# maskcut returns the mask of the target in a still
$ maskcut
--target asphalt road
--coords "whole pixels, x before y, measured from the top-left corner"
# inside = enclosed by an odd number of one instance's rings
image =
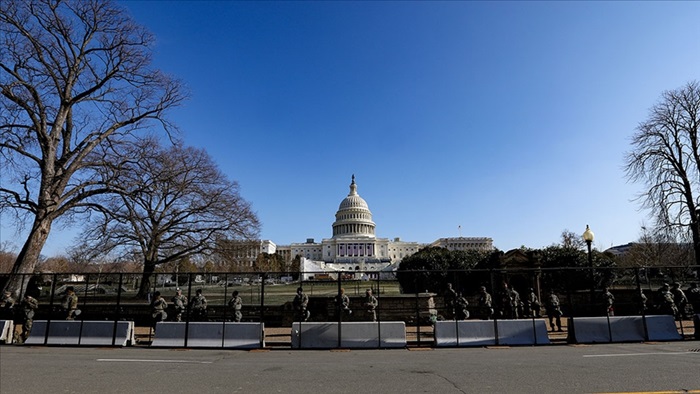
[[[357,393],[364,392],[387,393],[600,393],[623,392],[700,392],[700,341],[664,343],[561,346],[399,350],[305,351],[277,350],[265,351],[181,350],[138,348],[70,348],[15,346],[0,346],[0,393],[134,393],[153,392],[186,393]]]

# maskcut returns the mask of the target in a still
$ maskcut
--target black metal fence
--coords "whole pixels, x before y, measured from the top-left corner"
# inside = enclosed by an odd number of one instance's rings
[[[229,302],[235,290],[243,300],[243,321],[262,322],[268,327],[290,327],[297,316],[291,303],[299,286],[309,297],[309,321],[321,322],[368,321],[404,321],[412,331],[418,344],[430,341],[424,329],[438,320],[474,319],[535,318],[546,316],[549,293],[553,292],[560,300],[560,309],[564,317],[591,316],[638,316],[669,313],[664,287],[667,283],[677,306],[675,314],[681,334],[685,334],[693,315],[700,313],[697,287],[699,266],[676,267],[512,269],[436,271],[349,272],[288,274],[284,273],[156,273],[150,280],[149,293],[138,297],[142,273],[67,273],[33,274],[25,282],[26,288],[12,289],[19,293],[31,295],[40,302],[34,320],[63,320],[66,315],[62,304],[68,287],[72,287],[78,297],[78,320],[134,321],[137,327],[154,327],[154,312],[151,305],[153,294],[159,291],[168,304],[168,321],[176,317],[171,299],[179,288],[189,301],[195,296],[196,290],[200,289],[207,300],[206,315],[197,315],[188,307],[182,315],[182,321],[232,321],[235,313]],[[335,299],[342,288],[349,297],[351,314],[341,309]],[[379,301],[374,314],[363,301],[368,288]],[[21,321],[19,308],[14,308],[14,317],[3,311],[0,320],[13,318],[17,324]],[[480,304],[482,286],[491,295],[492,305]],[[513,301],[513,291],[505,292],[504,284],[519,294],[519,301],[509,308],[508,303]],[[607,287],[614,298],[611,304],[602,287]],[[673,285],[684,293],[685,300],[681,300]],[[1,286],[9,277],[0,275]]]

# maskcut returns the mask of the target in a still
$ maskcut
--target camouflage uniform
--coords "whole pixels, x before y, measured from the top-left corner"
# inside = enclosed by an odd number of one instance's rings
[[[77,315],[78,296],[75,293],[72,287],[68,287],[65,294],[62,299],[61,304],[66,320],[74,320]]]
[[[32,328],[35,311],[39,305],[37,300],[29,295],[26,295],[20,304],[22,315],[22,332],[20,337],[21,343],[25,342],[28,337],[30,333]]]
[[[605,288],[602,297],[603,303],[607,316],[614,316],[614,304],[615,298],[608,288]]]
[[[660,298],[659,310],[662,314],[671,315],[675,317],[678,313],[678,310],[674,301],[674,296],[669,289],[669,285],[665,284],[659,290],[659,300]]]
[[[240,322],[242,319],[242,299],[239,295],[239,291],[234,291],[232,295],[232,297],[228,304],[228,305],[234,309],[234,322]]]
[[[173,304],[175,311],[175,315],[174,320],[179,323],[182,319],[182,315],[186,310],[187,304],[187,300],[186,296],[182,295],[181,291],[178,287],[176,290],[176,295],[172,297],[171,301]]]
[[[349,308],[350,302],[349,297],[344,293],[344,289],[341,288],[339,293],[335,297],[335,302],[339,312],[344,312],[349,315],[351,315],[353,311]]]
[[[446,318],[453,318],[455,315],[455,308],[457,296],[456,292],[453,288],[451,283],[447,283],[447,287],[445,291],[443,296],[445,308],[445,312]]]
[[[12,297],[12,292],[6,291],[3,296],[2,300],[0,302],[0,320],[13,320],[13,309],[15,301]]]
[[[700,314],[700,288],[697,283],[693,283],[687,290],[687,295],[688,301],[691,305],[693,309],[693,314]]]
[[[562,312],[560,306],[560,302],[558,296],[552,290],[547,299],[545,306],[546,312],[548,316],[551,331],[555,331],[555,326],[554,322],[556,321],[556,326],[558,329],[558,331],[563,331],[561,321]]]
[[[154,295],[153,301],[151,303],[153,322],[153,327],[155,328],[158,322],[167,320],[167,314],[166,310],[168,305],[166,300],[161,297],[160,292],[156,291]]]
[[[456,320],[464,320],[468,319],[470,315],[467,307],[469,304],[466,298],[460,293],[458,293],[455,303],[456,305]]]
[[[685,294],[680,287],[680,283],[675,282],[670,290],[674,297],[674,302],[676,306],[677,312],[677,317],[680,319],[686,317],[685,308],[688,302],[688,300]]]
[[[369,316],[371,316],[373,322],[377,322],[376,311],[376,307],[378,306],[378,302],[377,298],[372,295],[371,289],[367,289],[366,292],[363,305],[364,305]]]
[[[526,312],[528,316],[540,318],[540,303],[538,298],[533,288],[530,288],[528,296],[526,302],[527,303],[526,308]]]
[[[309,299],[308,295],[303,293],[303,290],[300,286],[297,290],[297,293],[293,301],[293,306],[295,313],[295,319],[306,322],[310,316],[310,312],[308,310],[308,305]]]
[[[493,307],[492,296],[487,292],[485,287],[481,285],[480,291],[478,302],[479,310],[481,311],[483,319],[487,320],[492,317],[493,313]]]
[[[192,321],[203,321],[206,319],[207,299],[202,295],[202,291],[203,290],[199,289],[196,291],[196,295],[191,298],[190,303],[192,315]]]

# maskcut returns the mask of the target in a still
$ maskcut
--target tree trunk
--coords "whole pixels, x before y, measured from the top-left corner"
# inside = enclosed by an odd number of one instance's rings
[[[34,272],[42,250],[47,240],[53,220],[45,218],[37,218],[34,223],[31,231],[11,270],[10,277],[2,291],[12,291],[17,298],[15,299],[21,299],[26,291],[29,280]]]
[[[150,291],[151,285],[151,278],[155,270],[156,263],[151,261],[145,261],[142,275],[142,279],[139,288],[139,290],[136,297],[138,298],[145,299]]]

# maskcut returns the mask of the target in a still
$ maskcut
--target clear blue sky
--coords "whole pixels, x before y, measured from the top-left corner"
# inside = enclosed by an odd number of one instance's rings
[[[637,240],[642,224],[651,222],[634,199],[642,186],[626,182],[623,166],[631,135],[664,90],[675,89],[700,76],[700,2],[364,2],[248,2],[122,1],[134,18],[157,35],[154,62],[160,68],[184,80],[193,97],[172,114],[188,144],[205,148],[230,178],[240,183],[243,197],[251,201],[262,222],[262,237],[280,244],[332,237],[331,226],[339,203],[347,194],[352,173],[357,177],[358,191],[372,210],[378,237],[427,242],[443,237],[463,235],[491,237],[502,251],[522,246],[540,248],[559,242],[563,229],[582,233],[588,223],[596,234],[595,248],[602,249]],[[66,243],[58,227],[43,254],[58,253]]]

